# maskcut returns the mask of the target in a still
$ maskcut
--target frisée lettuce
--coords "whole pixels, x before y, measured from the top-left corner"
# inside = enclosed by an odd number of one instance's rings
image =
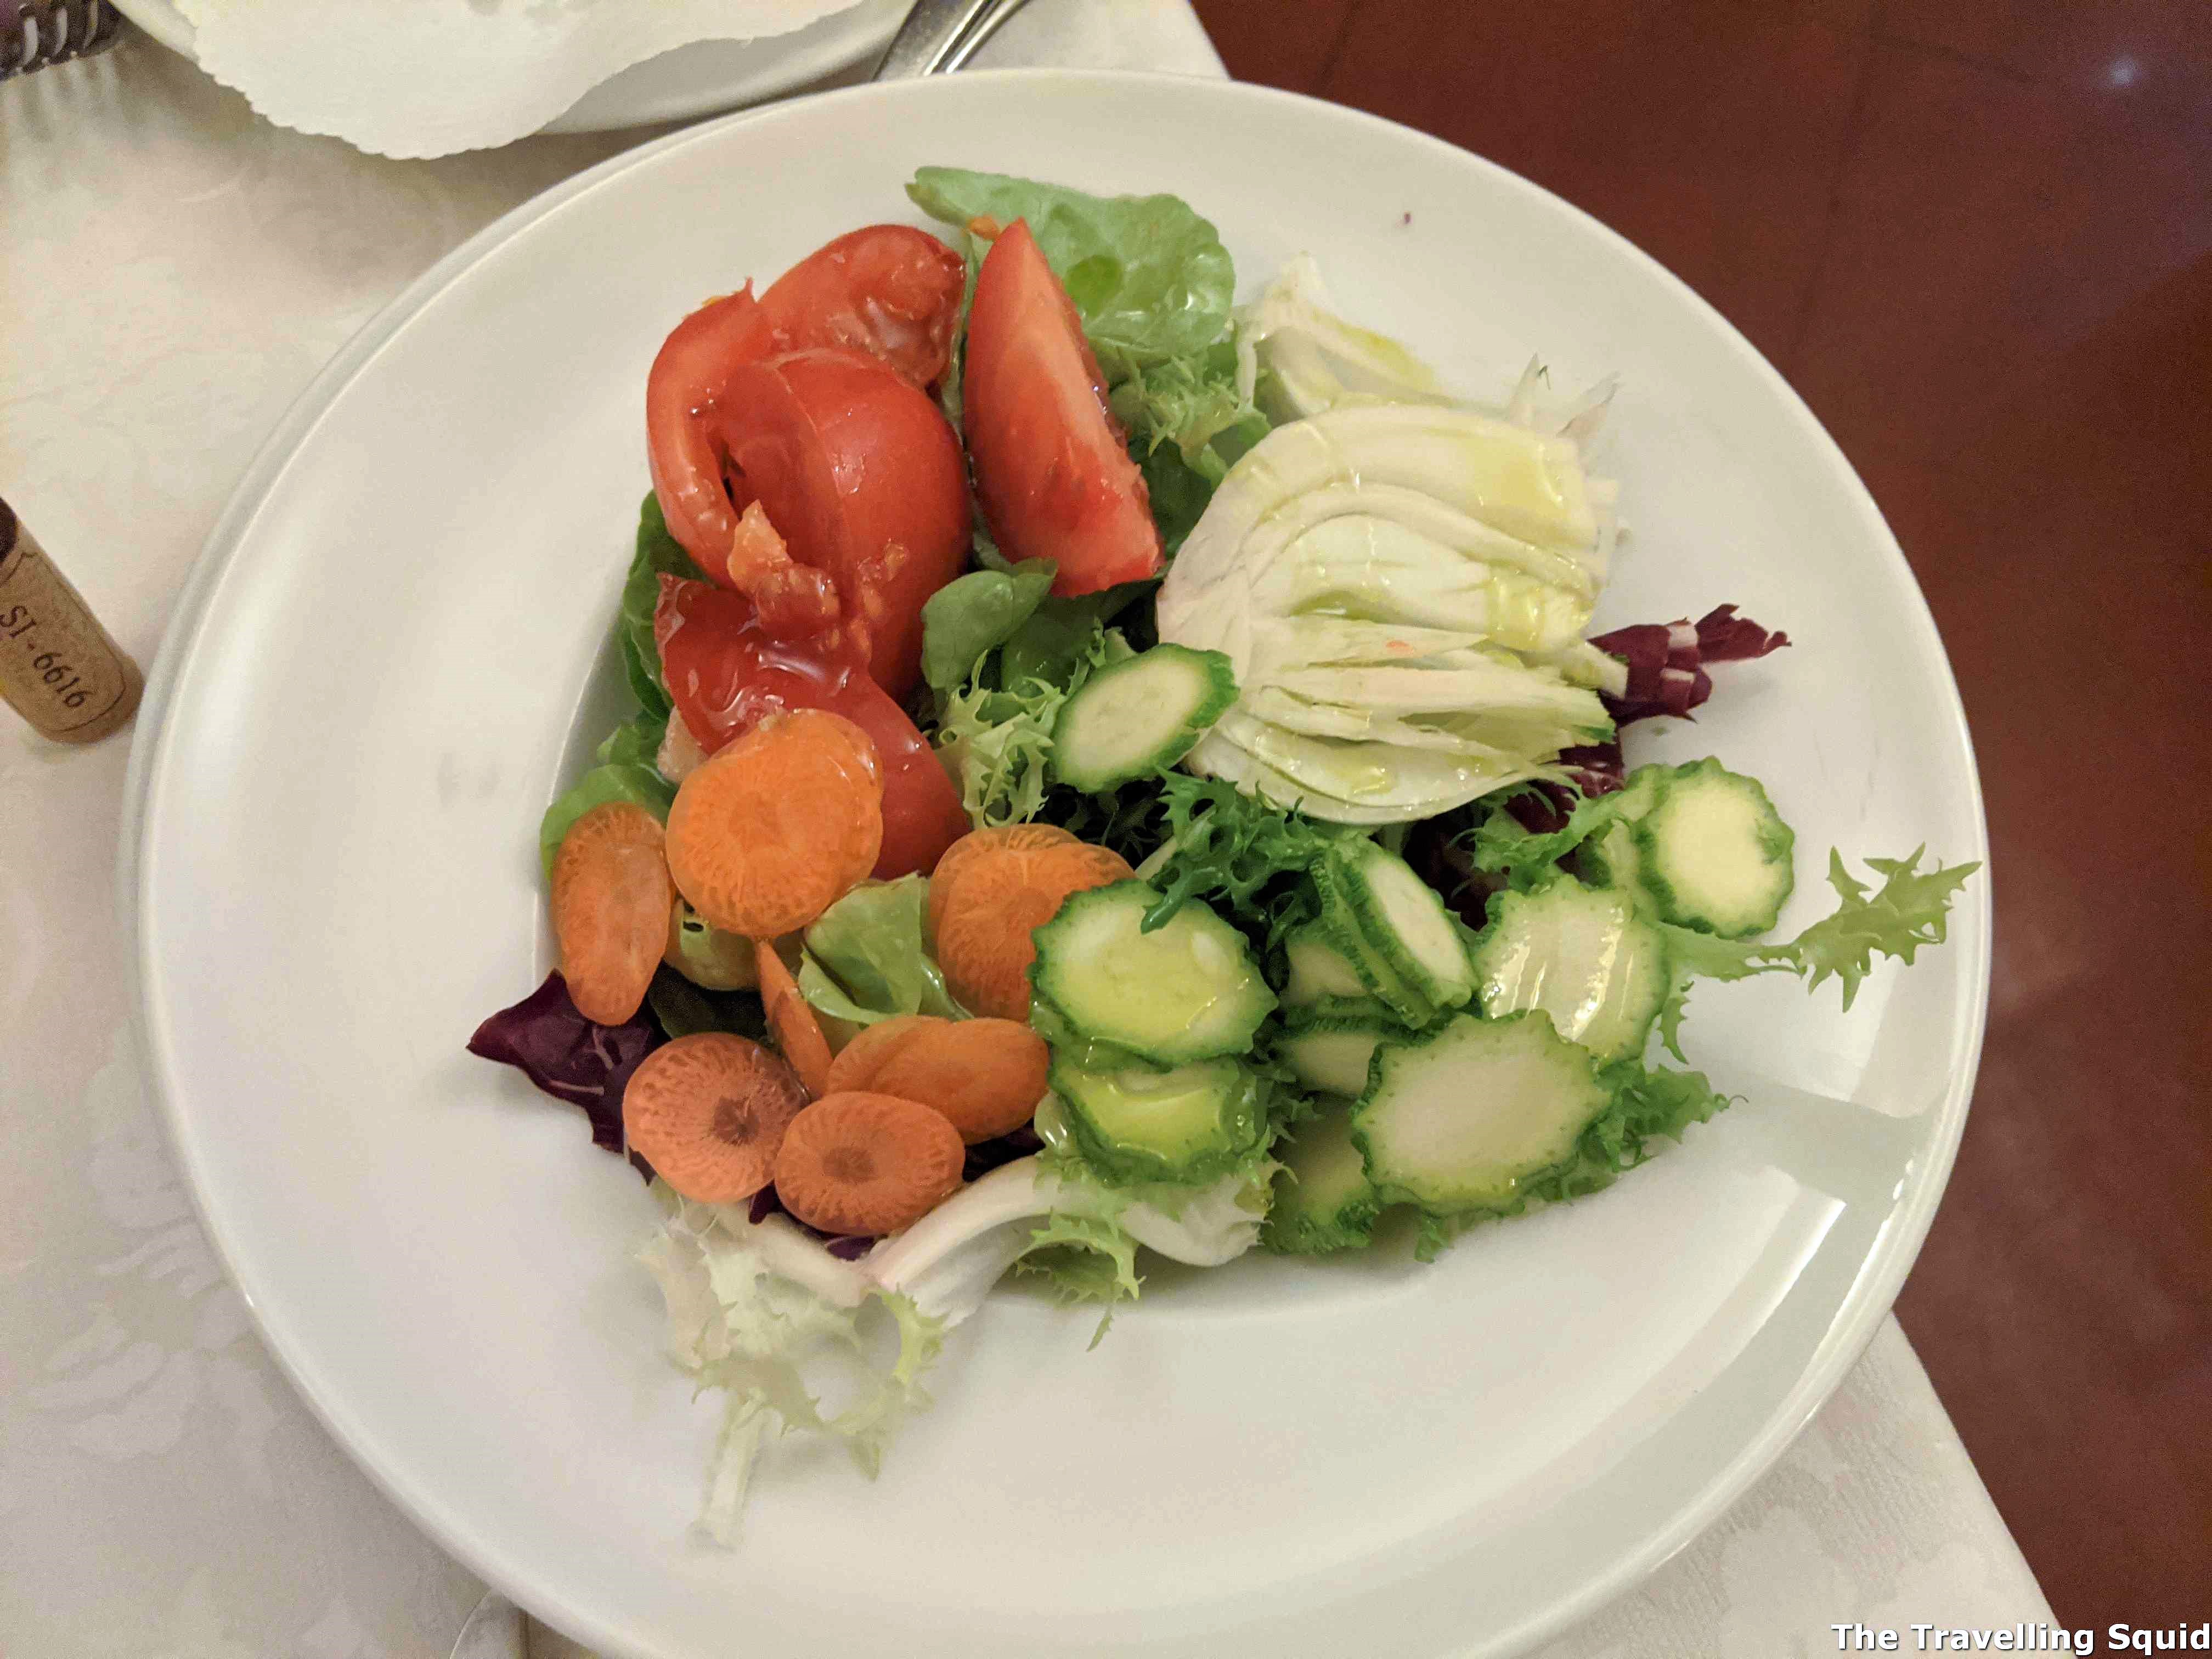
[[[693,1204],[655,1183],[667,1218],[638,1253],[663,1295],[669,1357],[704,1389],[720,1392],[725,1409],[711,1460],[699,1524],[720,1543],[733,1541],[753,1464],[768,1433],[807,1429],[842,1441],[863,1474],[875,1475],[884,1448],[908,1415],[928,1402],[923,1379],[943,1350],[947,1333],[972,1316],[993,1285],[1025,1258],[1073,1299],[1114,1302],[1138,1294],[1133,1255],[1139,1244],[1194,1266],[1217,1266],[1248,1250],[1258,1237],[1269,1166],[1237,1173],[1200,1192],[1174,1195],[1172,1208],[1060,1173],[1033,1156],[1005,1165],[968,1186],[914,1226],[854,1261],[842,1260],[781,1214],[753,1220],[744,1206]]]

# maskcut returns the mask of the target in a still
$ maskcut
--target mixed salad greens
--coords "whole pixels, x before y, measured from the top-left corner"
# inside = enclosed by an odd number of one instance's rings
[[[756,296],[749,284],[684,318],[655,360],[646,399],[653,477],[615,629],[637,706],[539,827],[562,969],[470,1044],[587,1111],[596,1141],[644,1169],[668,1216],[640,1257],[663,1290],[676,1362],[727,1399],[705,1522],[729,1537],[756,1450],[770,1428],[832,1433],[872,1470],[945,1338],[1011,1269],[1107,1310],[1139,1292],[1143,1251],[1211,1267],[1257,1247],[1295,1258],[1373,1247],[1386,1214],[1404,1212],[1425,1260],[1468,1225],[1594,1193],[1729,1103],[1683,1057],[1680,1027],[1695,982],[1786,972],[1852,998],[1874,962],[1942,941],[1948,904],[1974,867],[1873,858],[1874,885],[1829,855],[1835,909],[1788,942],[1768,939],[1795,887],[1796,839],[1760,785],[1715,761],[1627,767],[1622,732],[1638,719],[1686,716],[1715,690],[1710,669],[1789,644],[1733,611],[1587,636],[1620,536],[1616,488],[1588,468],[1613,388],[1563,402],[1534,365],[1495,407],[1462,399],[1401,345],[1336,317],[1313,261],[1300,258],[1245,306],[1215,228],[1173,196],[1106,198],[1010,177],[924,167],[908,194],[951,238],[885,224],[841,237]]]

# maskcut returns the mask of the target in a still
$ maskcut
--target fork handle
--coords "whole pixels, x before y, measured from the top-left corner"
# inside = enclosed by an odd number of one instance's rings
[[[871,77],[881,81],[947,72],[959,67],[1020,3],[1023,0],[916,0]]]
[[[0,81],[66,60],[92,55],[112,45],[119,36],[121,18],[108,0],[0,0]]]

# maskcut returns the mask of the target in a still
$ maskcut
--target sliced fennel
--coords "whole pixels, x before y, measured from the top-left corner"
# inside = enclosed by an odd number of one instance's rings
[[[1605,576],[1614,532],[1611,486],[1587,478],[1574,440],[1441,404],[1352,400],[1278,428],[1232,467],[1169,572],[1157,600],[1161,639],[1227,655],[1242,689],[1237,702],[1193,750],[1188,764],[1320,818],[1376,824],[1430,817],[1515,782],[1555,776],[1559,751],[1611,733],[1598,690],[1618,690],[1618,671],[1580,639]]]
[[[1449,403],[1435,372],[1395,340],[1345,321],[1331,310],[1318,265],[1310,254],[1302,254],[1290,262],[1255,302],[1237,313],[1242,387],[1271,420],[1279,422],[1297,420],[1347,403],[1364,400]]]

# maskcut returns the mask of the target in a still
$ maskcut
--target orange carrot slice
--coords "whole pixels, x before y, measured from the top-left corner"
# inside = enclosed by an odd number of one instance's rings
[[[957,1021],[917,1016],[915,1024],[888,1039],[880,1040],[853,1063],[841,1054],[833,1087],[884,1092],[925,1104],[942,1113],[969,1145],[1006,1134],[1030,1121],[1046,1091],[1050,1054],[1046,1042],[1025,1024],[996,1018]]]
[[[867,1079],[877,1075],[904,1043],[937,1022],[934,1016],[900,1015],[864,1027],[836,1054],[830,1065],[825,1092],[842,1092],[870,1088]]]
[[[552,918],[562,974],[574,1005],[586,1018],[599,1024],[621,1025],[635,1016],[667,944],[676,899],[665,857],[663,826],[649,811],[634,804],[611,801],[586,811],[568,830],[556,855],[552,877]]]
[[[999,851],[1033,851],[1053,846],[1076,843],[1077,838],[1069,831],[1051,824],[1025,823],[975,831],[956,841],[942,855],[930,874],[927,915],[928,939],[933,942],[955,878],[962,869],[978,859]]]
[[[735,1203],[749,1199],[769,1183],[789,1126],[808,1102],[805,1086],[789,1064],[761,1045],[730,1033],[708,1032],[683,1036],[652,1052],[632,1075],[623,1092],[623,1114],[627,1141],[677,1193],[702,1203]]]
[[[770,939],[803,928],[870,872],[877,860],[883,836],[881,775],[872,743],[858,726],[825,710],[798,710],[769,717],[690,773],[679,787],[665,831],[668,867],[683,897],[714,926],[757,939]]]
[[[832,1058],[826,1036],[772,941],[757,940],[755,949],[758,982],[769,1024],[783,1054],[805,1085],[810,1095],[817,1097],[827,1092]]]
[[[1127,862],[1108,848],[1075,842],[1034,848],[1003,846],[978,855],[955,872],[935,932],[936,953],[949,989],[963,1006],[976,1014],[1025,1022],[1030,1005],[1029,969],[1035,958],[1034,930],[1050,920],[1070,894],[1131,878]]]
[[[789,1212],[814,1228],[834,1234],[881,1235],[916,1221],[959,1187],[964,1164],[963,1142],[947,1119],[930,1107],[881,1093],[853,1091],[828,1094],[799,1113],[785,1134],[775,1170],[777,1195]]]

